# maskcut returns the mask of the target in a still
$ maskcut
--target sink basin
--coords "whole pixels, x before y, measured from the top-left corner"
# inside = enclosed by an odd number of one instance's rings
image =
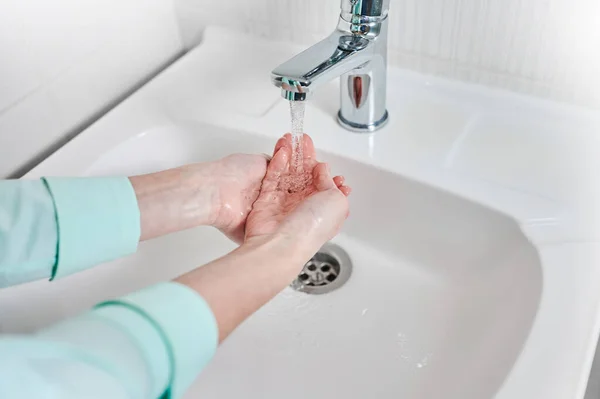
[[[529,98],[389,68],[388,84],[403,88],[388,98],[389,124],[375,135],[352,135],[334,122],[339,90],[335,82],[322,87],[307,104],[305,129],[314,137],[320,158],[330,163],[334,173],[344,174],[352,186],[351,215],[335,242],[347,252],[354,266],[350,279],[338,289],[323,295],[310,295],[288,288],[245,322],[219,348],[216,357],[188,391],[186,398],[270,398],[551,399],[582,399],[600,330],[600,218],[597,180],[600,118],[594,113]],[[192,162],[215,159],[233,152],[270,153],[277,138],[289,127],[289,109],[270,82],[266,72],[300,50],[285,44],[269,43],[219,29],[207,29],[204,42],[35,168],[26,177],[33,178],[45,175],[101,175],[146,173]],[[142,243],[136,254],[54,282],[37,282],[0,291],[0,333],[31,331],[77,313],[99,302],[172,278],[233,250],[234,245],[212,228],[199,228]],[[240,64],[245,65],[247,79],[231,80]]]
[[[538,254],[513,220],[494,211],[429,186],[345,158],[323,153],[321,157],[331,163],[332,169],[347,175],[355,191],[351,199],[352,215],[336,242],[349,253],[353,263],[353,275],[343,287],[326,295],[308,295],[289,288],[245,322],[222,346],[215,359],[189,392],[187,397],[220,398],[248,397],[265,398],[393,397],[478,399],[492,396],[509,372],[528,335],[540,299],[541,272]],[[226,253],[233,246],[216,231],[200,228],[143,243],[137,255],[50,284],[44,283],[44,295],[35,295],[39,287],[18,287],[1,293],[3,320],[16,330],[34,328],[31,324],[20,326],[19,320],[35,320],[41,312],[44,324],[81,310],[102,299],[172,277]],[[212,160],[236,152],[270,152],[273,141],[263,137],[198,124],[183,126],[167,126],[151,129],[105,153],[81,174],[88,175],[129,175],[156,171],[186,163]],[[472,376],[480,374],[486,377],[472,381]]]

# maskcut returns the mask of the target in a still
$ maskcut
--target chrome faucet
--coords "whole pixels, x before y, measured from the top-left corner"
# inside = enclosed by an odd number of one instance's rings
[[[387,32],[389,0],[341,0],[341,12],[337,28],[330,36],[279,66],[272,73],[273,84],[282,89],[282,96],[291,101],[303,101],[322,84],[340,76],[341,102],[338,118],[339,123],[348,130],[359,132],[372,132],[384,126],[388,119],[386,106]]]

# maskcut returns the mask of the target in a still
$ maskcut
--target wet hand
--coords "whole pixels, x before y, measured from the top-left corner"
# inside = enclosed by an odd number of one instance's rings
[[[301,171],[292,166],[292,135],[287,134],[277,142],[273,158],[268,166],[260,193],[246,222],[245,242],[267,239],[275,235],[288,239],[290,243],[301,248],[310,257],[327,241],[337,234],[349,212],[347,197],[351,190],[345,183],[343,176],[331,177],[328,165],[317,161],[312,139],[306,134],[303,138],[303,155]]]
[[[213,201],[213,210],[212,225],[217,228],[234,241],[240,244],[243,243],[246,220],[252,208],[260,193],[261,185],[266,173],[268,161],[267,157],[263,155],[234,154],[212,163],[209,178],[216,189]]]

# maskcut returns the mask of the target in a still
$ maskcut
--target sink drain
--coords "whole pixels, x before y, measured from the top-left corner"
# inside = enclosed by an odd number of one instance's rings
[[[308,294],[324,294],[332,291],[342,286],[350,277],[352,270],[352,263],[347,253],[340,247],[334,244],[328,243],[321,248],[319,252],[312,257],[305,265],[302,271],[290,286],[297,291],[304,292]]]

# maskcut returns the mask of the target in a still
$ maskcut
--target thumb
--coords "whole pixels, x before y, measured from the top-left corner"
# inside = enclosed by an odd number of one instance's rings
[[[328,164],[324,163],[318,163],[313,170],[313,177],[315,184],[316,188],[320,191],[330,190],[328,189],[336,188],[335,182],[334,182],[330,172]]]

